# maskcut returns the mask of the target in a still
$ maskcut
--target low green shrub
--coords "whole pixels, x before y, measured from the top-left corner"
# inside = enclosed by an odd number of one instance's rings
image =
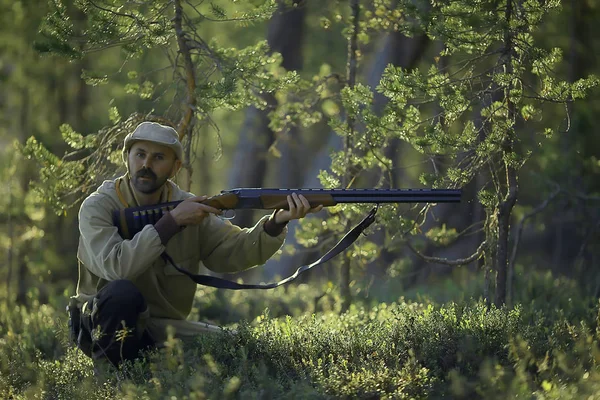
[[[195,304],[198,315],[228,307],[235,311],[222,319],[231,322],[238,316],[237,332],[203,336],[185,343],[171,337],[164,348],[148,353],[144,359],[126,365],[119,371],[107,369],[99,376],[94,376],[92,362],[68,343],[65,312],[33,302],[28,308],[0,303],[0,398],[21,399],[131,399],[278,398],[315,399],[338,398],[414,398],[499,399],[520,397],[546,399],[600,398],[600,307],[570,286],[570,282],[543,276],[518,296],[528,293],[537,295],[511,309],[488,307],[481,299],[438,304],[401,298],[392,303],[377,303],[370,299],[358,300],[347,313],[339,314],[337,307],[339,296],[331,287],[311,288],[307,285],[269,292],[228,292],[227,297],[207,289]]]

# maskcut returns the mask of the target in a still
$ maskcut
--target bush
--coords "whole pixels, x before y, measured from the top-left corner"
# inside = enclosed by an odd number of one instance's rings
[[[566,399],[595,398],[600,391],[600,307],[571,288],[568,281],[547,278],[538,280],[523,293],[536,293],[536,297],[511,309],[488,307],[479,299],[441,305],[404,299],[389,303],[358,302],[340,316],[335,307],[336,292],[332,290],[325,296],[327,312],[314,312],[315,299],[329,288],[318,290],[305,286],[251,296],[247,292],[227,297],[208,290],[197,304],[197,310],[218,310],[220,306],[235,310],[226,319],[240,316],[237,332],[206,336],[184,343],[170,336],[165,348],[148,353],[146,358],[126,365],[119,371],[107,370],[100,378],[94,377],[92,362],[67,342],[65,315],[49,306],[33,303],[30,308],[0,305],[0,398],[86,399],[241,398],[291,398],[306,399],[337,398],[491,398],[515,398]],[[268,310],[258,314],[258,307],[272,304],[275,311]],[[538,300],[551,293],[555,296],[542,303]]]

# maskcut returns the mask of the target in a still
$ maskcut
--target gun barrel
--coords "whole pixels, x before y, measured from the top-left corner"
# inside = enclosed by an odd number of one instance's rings
[[[292,189],[266,188],[240,188],[223,191],[222,193],[234,194],[239,198],[238,208],[261,208],[266,209],[287,208],[287,196],[293,193],[304,195],[309,201],[312,207],[319,204],[330,206],[340,203],[455,203],[461,201],[461,189],[314,189],[310,188]]]

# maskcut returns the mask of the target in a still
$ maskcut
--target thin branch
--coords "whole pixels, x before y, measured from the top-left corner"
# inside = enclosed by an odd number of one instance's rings
[[[578,193],[572,194],[574,193],[567,192],[567,194],[572,195],[579,199],[588,201],[600,201],[600,196],[592,196],[586,195],[582,193]]]
[[[457,266],[466,265],[480,258],[484,251],[488,241],[483,241],[478,248],[475,253],[466,258],[460,259],[450,260],[446,258],[428,256],[423,254],[414,248],[408,240],[406,243],[407,247],[426,262],[444,264],[444,265]]]
[[[539,95],[522,95],[522,98],[537,100],[544,102],[560,104],[571,103],[575,101],[571,99],[558,100],[546,97]]]
[[[131,14],[121,13],[117,11],[110,9],[105,8],[98,5],[93,1],[92,0],[88,0],[91,5],[100,10],[103,11],[110,13],[116,16],[119,16],[132,19],[139,23],[141,25],[139,17],[135,15]]]
[[[205,20],[212,22],[252,22],[256,19],[250,15],[250,17],[230,18],[222,18],[218,19],[216,18],[212,18],[203,13],[198,9],[198,5],[202,3],[195,5],[190,1],[185,1],[197,14],[200,21]],[[199,21],[192,21],[196,23]]]

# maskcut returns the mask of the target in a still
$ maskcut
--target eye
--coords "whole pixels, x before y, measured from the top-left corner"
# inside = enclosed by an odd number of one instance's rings
[[[160,155],[156,155],[156,159],[159,160],[163,160],[164,158],[164,156],[159,154]]]
[[[142,152],[137,152],[136,155],[136,157],[142,158],[146,155]]]

